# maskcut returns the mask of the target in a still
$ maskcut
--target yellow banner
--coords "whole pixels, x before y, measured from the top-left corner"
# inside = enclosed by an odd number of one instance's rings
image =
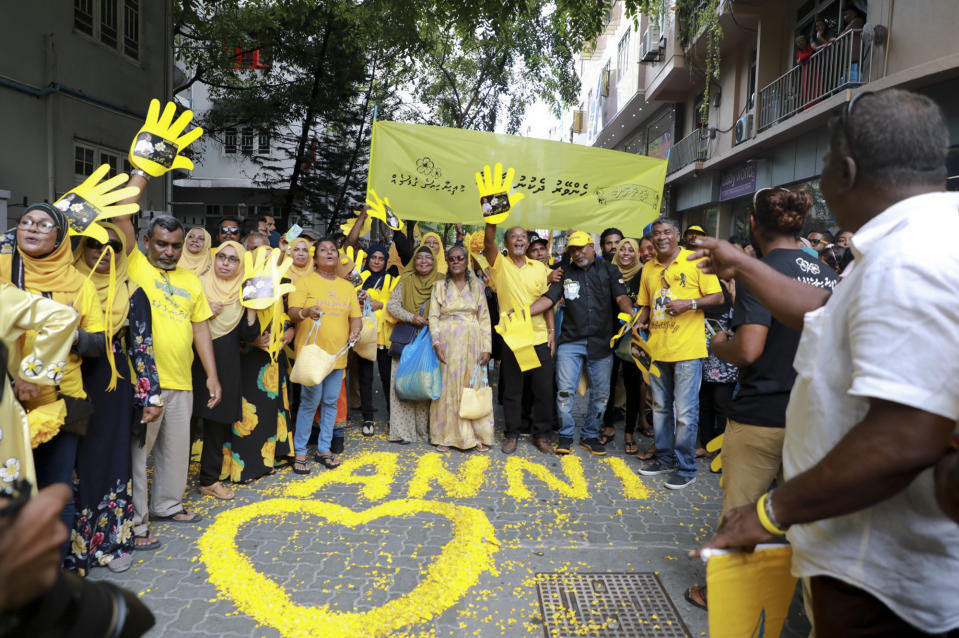
[[[377,121],[373,128],[368,184],[381,197],[388,197],[392,208],[400,218],[441,222],[460,222],[476,225],[484,223],[475,176],[487,164],[502,163],[504,169],[515,168],[512,191],[526,194],[510,214],[505,225],[564,230],[571,228],[597,233],[611,226],[619,227],[627,236],[639,237],[644,227],[659,216],[667,162],[663,160],[611,150],[524,137],[424,125]]]

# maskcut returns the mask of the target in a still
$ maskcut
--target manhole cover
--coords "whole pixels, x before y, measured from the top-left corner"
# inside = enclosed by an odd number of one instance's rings
[[[546,638],[560,638],[584,636],[603,638],[689,638],[689,634],[676,609],[655,573],[539,573],[535,576]]]

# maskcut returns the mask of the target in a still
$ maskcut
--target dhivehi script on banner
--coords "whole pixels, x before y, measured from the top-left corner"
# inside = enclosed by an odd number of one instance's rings
[[[505,224],[529,228],[574,229],[597,233],[610,226],[618,227],[628,236],[640,237],[645,226],[659,216],[667,164],[664,160],[617,151],[531,138],[425,125],[376,121],[373,128],[368,184],[380,197],[388,197],[392,208],[400,218],[440,222],[460,222],[477,225],[483,223],[475,176],[487,164],[502,163],[504,172],[509,166],[516,170],[511,191],[525,193],[525,198],[516,205]]]

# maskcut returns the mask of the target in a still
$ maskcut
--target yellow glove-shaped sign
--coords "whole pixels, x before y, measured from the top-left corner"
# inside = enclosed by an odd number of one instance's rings
[[[517,311],[501,313],[500,321],[495,328],[502,337],[515,356],[523,372],[540,367],[539,357],[535,351],[532,321],[528,308]]]
[[[354,287],[358,290],[362,288],[362,286],[371,275],[372,273],[368,270],[367,270],[360,273],[359,278],[360,276],[360,283]]]
[[[161,115],[160,102],[154,98],[150,103],[145,123],[132,142],[129,154],[129,160],[132,165],[154,177],[158,177],[173,169],[193,170],[194,164],[190,159],[181,155],[180,152],[201,136],[203,132],[198,126],[185,134],[180,135],[194,117],[192,111],[186,110],[173,122],[177,106],[173,101],[166,104]]]
[[[347,221],[340,225],[340,229],[345,235],[349,235],[352,231],[354,226],[358,221],[359,211],[353,211],[358,216]],[[371,223],[372,217],[367,216],[359,233],[359,236],[367,235],[371,230],[372,225]]]
[[[372,188],[368,191],[371,197],[367,197],[366,202],[368,209],[368,216],[382,220],[392,231],[403,231],[404,224],[393,211],[390,205],[388,197],[381,200]]]
[[[336,269],[337,276],[349,280],[354,287],[362,284],[362,280],[359,272],[361,268],[366,255],[365,251],[361,249],[355,251],[351,245],[344,249],[339,250],[339,263]]]
[[[475,174],[484,221],[491,224],[500,224],[506,220],[513,206],[526,196],[522,193],[509,194],[515,172],[513,168],[509,168],[504,177],[501,163],[496,163],[492,171],[489,165],[485,165],[482,173]]]
[[[295,290],[295,285],[280,282],[292,264],[292,259],[286,256],[280,264],[276,263],[282,251],[261,246],[257,250],[246,252],[244,256],[244,280],[241,286],[241,304],[245,307],[257,310],[263,310],[273,305],[286,294]]]
[[[723,445],[724,434],[721,434],[708,442],[705,449],[710,453],[720,451],[711,461],[710,467],[713,472],[719,472],[722,468],[722,458],[721,449]]]
[[[139,211],[139,205],[135,203],[125,204],[116,204],[116,202],[135,196],[140,192],[136,187],[120,187],[128,181],[127,174],[121,174],[100,182],[110,170],[109,164],[103,164],[92,173],[84,182],[65,194],[52,205],[59,210],[69,219],[70,235],[86,235],[104,244],[109,240],[106,230],[96,222],[119,216],[134,214]]]
[[[658,368],[654,363],[646,341],[640,338],[636,337],[634,332],[630,351],[633,360],[641,372],[643,377],[644,383],[649,384],[649,374],[657,377],[661,376]]]

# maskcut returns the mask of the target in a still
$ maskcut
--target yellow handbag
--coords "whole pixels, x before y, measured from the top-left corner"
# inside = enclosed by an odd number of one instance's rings
[[[364,314],[362,320],[362,327],[357,341],[353,347],[356,354],[362,358],[371,361],[375,361],[377,357],[377,346],[378,336],[377,321],[373,314],[369,309],[368,301],[364,306]]]
[[[492,390],[488,382],[488,372],[485,367],[478,365],[475,370],[470,385],[463,389],[460,400],[459,415],[461,419],[472,421],[487,417],[492,411]],[[483,386],[476,387],[479,380],[481,368],[483,369]]]
[[[290,381],[303,385],[312,386],[320,384],[332,372],[339,357],[350,348],[350,343],[334,354],[330,354],[314,342],[318,331],[318,325],[315,321],[313,326],[308,334],[307,338],[298,355],[290,375]]]

